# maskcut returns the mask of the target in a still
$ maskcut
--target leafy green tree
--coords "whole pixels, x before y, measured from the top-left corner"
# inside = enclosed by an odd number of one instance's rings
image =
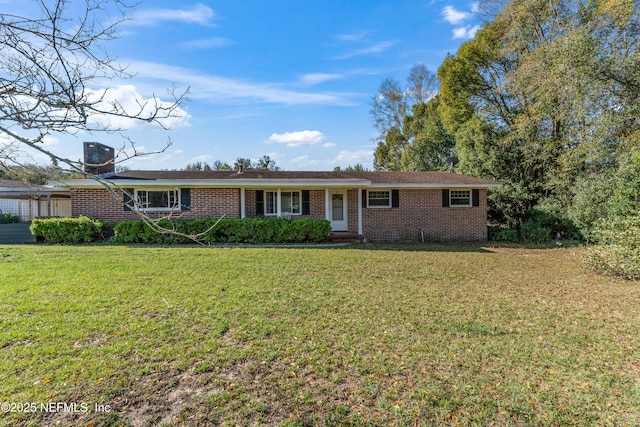
[[[401,170],[402,158],[402,154],[408,142],[406,137],[400,128],[392,127],[387,132],[384,141],[379,141],[376,149],[374,153],[374,170],[391,171]]]
[[[484,10],[499,10],[475,37],[461,46],[455,55],[449,55],[437,71],[441,85],[439,110],[443,126],[456,140],[455,151],[460,160],[459,171],[502,181],[505,185],[491,196],[492,210],[500,222],[513,226],[520,226],[539,202],[551,198],[561,203],[570,203],[572,190],[585,185],[584,180],[594,176],[611,177],[610,171],[621,166],[621,158],[637,138],[639,126],[640,74],[638,6],[628,6],[633,2],[569,0],[514,0],[507,3],[484,0]]]
[[[211,166],[209,165],[205,162],[198,161],[191,164],[187,164],[187,165],[184,169],[184,170],[189,171],[208,171],[212,170]]]
[[[348,165],[347,167],[343,168],[339,166],[334,167],[333,170],[334,172],[347,171],[347,172],[352,171],[367,171],[369,170],[360,163],[358,163],[354,165]]]
[[[212,169],[218,171],[230,171],[234,169],[227,163],[219,160],[216,160],[212,165]]]
[[[447,158],[452,156],[455,140],[445,129],[438,111],[439,97],[435,96],[427,103],[418,103],[413,106],[413,115],[405,117],[404,130],[410,137],[410,142],[402,152],[401,161],[401,169],[417,171],[430,170],[444,170],[448,168]]]
[[[269,155],[264,155],[255,162],[251,162],[253,161],[249,158],[243,158],[239,157],[234,163],[233,170],[240,170],[241,167],[243,171],[251,170],[264,170],[277,171],[282,169],[277,166],[275,160],[271,159]],[[221,167],[226,167],[224,163]],[[221,170],[227,170],[226,168]]]
[[[276,164],[275,160],[271,159],[269,155],[263,155],[263,156],[259,158],[255,165],[253,166],[255,169],[262,170],[266,170],[277,171],[281,169],[276,165]]]
[[[381,84],[377,94],[373,96],[370,113],[375,126],[379,132],[377,139],[377,146],[374,156],[374,169],[379,170],[401,170],[403,166],[402,159],[404,150],[411,144],[415,130],[409,128],[407,122],[417,105],[426,104],[437,92],[438,85],[436,76],[428,70],[424,64],[414,64],[409,74],[406,87],[402,87],[400,83],[392,79],[385,79]]]
[[[254,167],[250,158],[246,158],[238,157],[234,163],[233,168],[235,170],[250,170]]]

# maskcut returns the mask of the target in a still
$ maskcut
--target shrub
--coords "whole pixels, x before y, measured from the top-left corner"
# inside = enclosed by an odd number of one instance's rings
[[[318,219],[300,219],[290,220],[282,218],[262,218],[231,218],[219,220],[214,218],[192,219],[162,220],[158,223],[161,227],[187,235],[200,235],[198,240],[206,244],[227,243],[245,243],[254,244],[277,243],[320,243],[327,240],[331,227],[329,221]],[[173,244],[193,243],[191,239],[176,234],[159,232],[141,221],[127,221],[116,224],[114,231],[118,242],[127,243]]]
[[[631,279],[640,279],[640,215],[626,217],[618,217],[601,221],[597,224],[592,233],[592,238],[597,242],[590,248],[585,257],[586,264],[589,269],[609,275]]]
[[[544,227],[534,220],[528,220],[520,229],[520,233],[522,241],[530,243],[542,243],[550,241],[552,239],[551,232],[552,232],[550,228]]]
[[[0,224],[4,224],[17,223],[19,222],[19,218],[18,215],[12,214],[13,213],[0,212]]]
[[[513,242],[511,243],[519,242],[519,236],[517,230],[511,229],[504,229],[493,234],[492,240],[503,242]]]
[[[42,237],[47,241],[53,243],[70,243],[91,242],[97,239],[102,231],[105,227],[104,223],[98,220],[94,220],[84,216],[76,218],[50,218],[34,219],[30,227],[32,234],[38,237]]]

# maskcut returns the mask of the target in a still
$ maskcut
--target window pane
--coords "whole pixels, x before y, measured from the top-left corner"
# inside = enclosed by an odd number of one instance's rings
[[[291,195],[291,208],[290,212],[295,214],[299,214],[301,213],[300,192],[292,192]]]
[[[390,206],[390,191],[368,191],[368,206],[379,206],[386,207]]]
[[[276,214],[277,212],[276,202],[277,194],[276,192],[266,192],[265,197],[266,195],[265,208],[265,214]]]
[[[281,214],[301,214],[300,196],[300,192],[281,192]]]
[[[343,194],[333,194],[331,203],[332,207],[332,221],[342,221],[344,218],[343,204],[344,202],[343,198]]]
[[[145,191],[138,191],[137,194],[137,202],[140,208],[146,208],[147,206],[147,192]]]
[[[162,191],[154,191],[142,190],[136,192],[137,202],[141,209],[178,209],[179,205],[178,194],[176,190]]]
[[[291,213],[291,193],[289,192],[281,192],[281,199],[282,213]]]
[[[455,206],[471,206],[471,192],[468,190],[452,190],[450,193],[450,205]]]

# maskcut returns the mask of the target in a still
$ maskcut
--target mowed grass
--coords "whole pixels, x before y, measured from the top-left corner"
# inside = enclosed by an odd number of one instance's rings
[[[194,425],[370,426],[395,425],[638,425],[640,421],[640,283],[620,281],[583,272],[579,249],[543,249],[442,245],[358,246],[343,248],[238,248],[86,246],[0,246],[0,402],[86,403],[89,411],[0,412],[0,423],[10,425],[105,425],[109,426]],[[110,411],[95,412],[95,404],[109,405]]]

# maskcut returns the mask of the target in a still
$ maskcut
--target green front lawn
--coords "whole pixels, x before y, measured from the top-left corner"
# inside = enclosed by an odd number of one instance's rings
[[[237,248],[86,246],[0,246],[0,403],[14,403],[13,412],[0,413],[0,425],[125,425],[311,425],[638,425],[640,418],[640,284],[585,274],[580,265],[579,249],[525,249],[470,246],[412,245],[335,248]],[[48,411],[20,412],[17,403],[68,404]]]

